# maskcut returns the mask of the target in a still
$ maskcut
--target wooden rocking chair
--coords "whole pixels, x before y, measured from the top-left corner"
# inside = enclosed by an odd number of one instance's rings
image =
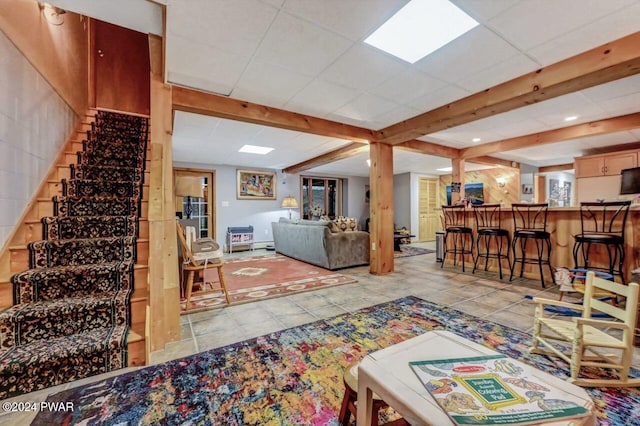
[[[636,283],[631,283],[627,286],[597,277],[591,270],[586,277],[584,301],[582,305],[540,298],[532,298],[537,305],[535,311],[533,345],[529,352],[561,357],[570,364],[570,375],[569,382],[582,386],[592,386],[635,387],[640,386],[640,378],[630,378],[629,374],[634,351],[633,340],[637,317],[640,286]],[[581,367],[597,367],[617,370],[619,378],[605,379],[595,379],[580,377]],[[544,305],[562,307],[583,312],[581,317],[557,318],[545,317]],[[603,290],[618,296],[619,300],[627,299],[619,306],[615,306],[606,301],[599,300],[595,295]],[[571,344],[571,353],[562,352],[555,343],[563,342]],[[604,313],[612,317],[607,319],[591,317],[594,310]],[[603,353],[605,349],[615,353]],[[547,330],[552,334],[543,334]]]
[[[230,303],[228,291],[224,279],[222,259],[218,259],[206,261],[196,260],[190,248],[187,244],[184,231],[180,223],[176,221],[178,238],[180,244],[182,255],[182,271],[188,272],[186,283],[186,300],[185,311],[190,309],[190,301],[192,294],[204,294],[216,292],[223,294],[228,305]],[[204,270],[212,268],[216,268],[218,273],[219,281],[219,286],[214,286],[206,290],[205,285]],[[194,279],[196,272],[203,274],[203,279],[202,288],[194,292],[193,287]]]

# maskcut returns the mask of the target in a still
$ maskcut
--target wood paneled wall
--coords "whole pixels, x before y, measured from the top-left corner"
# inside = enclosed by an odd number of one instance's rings
[[[519,169],[511,168],[494,168],[481,170],[465,172],[464,179],[465,184],[479,183],[483,183],[484,203],[501,203],[505,206],[509,206],[513,203],[519,202],[521,189]],[[446,186],[451,185],[452,179],[451,175],[444,175],[439,178],[440,189],[439,193],[440,195],[439,205],[447,205]],[[505,183],[505,187],[500,187],[497,182],[498,178],[504,179]]]
[[[44,17],[38,2],[31,0],[0,0],[0,28],[49,83],[70,106],[78,116],[83,116],[88,105],[88,19],[69,11],[64,14],[64,23],[60,25],[49,24]]]

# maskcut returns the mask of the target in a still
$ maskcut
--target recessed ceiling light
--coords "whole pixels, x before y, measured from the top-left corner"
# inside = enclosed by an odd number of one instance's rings
[[[266,147],[251,145],[245,145],[239,149],[239,152],[247,153],[258,154],[264,155],[272,151],[275,148]]]
[[[450,172],[452,171],[452,167],[446,167],[444,168],[440,168],[436,169],[437,171]]]
[[[481,138],[476,138],[478,137],[474,138],[473,137],[472,142],[480,142],[481,140]]]
[[[577,116],[569,116],[564,118],[564,121],[573,121],[577,119],[579,117]]]
[[[414,63],[480,24],[448,0],[412,0],[402,8],[368,37],[364,42],[410,63]]]

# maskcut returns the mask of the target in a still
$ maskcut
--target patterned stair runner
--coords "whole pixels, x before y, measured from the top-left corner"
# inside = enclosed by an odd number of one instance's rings
[[[0,399],[6,398],[125,367],[127,363],[127,337],[131,323],[131,296],[134,288],[133,269],[136,258],[136,246],[141,205],[148,129],[148,120],[142,117],[99,111],[78,155],[78,164],[70,165],[71,179],[62,179],[63,195],[53,197],[54,216],[42,218],[43,240],[28,243],[30,269],[16,274],[12,277],[14,305],[0,313]]]

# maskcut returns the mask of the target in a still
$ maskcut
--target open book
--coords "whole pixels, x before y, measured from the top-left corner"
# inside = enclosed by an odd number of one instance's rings
[[[423,384],[441,407],[457,425],[521,425],[589,416],[591,412],[586,408],[584,399],[548,384],[541,378],[545,376],[533,368],[517,363],[502,354],[476,357],[410,362],[410,366]]]

